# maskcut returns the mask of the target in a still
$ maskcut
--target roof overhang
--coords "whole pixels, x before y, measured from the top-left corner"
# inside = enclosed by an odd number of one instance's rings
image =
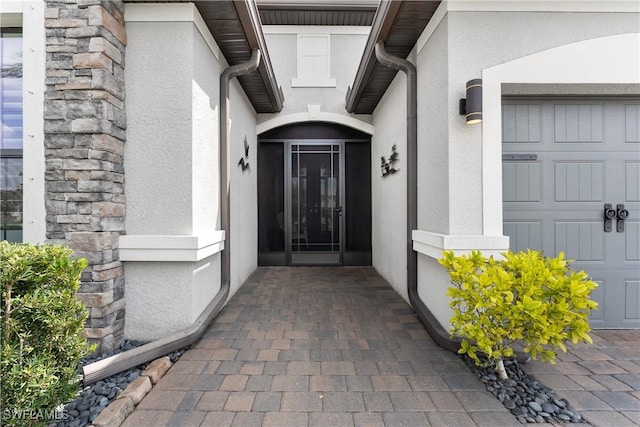
[[[375,54],[375,46],[377,42],[383,41],[387,52],[395,56],[406,59],[434,13],[440,4],[442,0],[421,0],[417,1],[381,1],[373,21],[372,27],[353,85],[349,88],[346,98],[346,108],[349,113],[372,114],[379,102],[394,78],[397,72],[378,63]]]
[[[239,82],[257,113],[272,113],[281,111],[284,100],[281,88],[278,86],[265,41],[257,8],[254,0],[219,0],[215,1],[195,1],[194,3],[228,63],[230,67],[250,60],[253,49],[261,49],[261,59],[257,72],[238,77]]]
[[[327,25],[338,26],[342,25],[355,26],[370,26],[374,16],[380,0],[325,0],[321,2],[312,0],[256,0],[263,25]]]

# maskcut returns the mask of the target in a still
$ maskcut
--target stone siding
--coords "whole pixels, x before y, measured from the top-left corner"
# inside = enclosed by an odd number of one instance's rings
[[[118,255],[118,238],[124,231],[125,204],[123,159],[126,127],[124,73],[124,57],[126,42],[124,22],[124,5],[122,1],[78,0],[47,0],[45,15],[46,39],[46,83],[44,120],[46,170],[45,181],[48,242],[64,244],[75,250],[77,255],[86,258],[89,264],[83,273],[78,298],[88,306],[91,313],[84,330],[90,341],[98,343],[101,351],[108,351],[119,345],[124,336],[124,270]]]

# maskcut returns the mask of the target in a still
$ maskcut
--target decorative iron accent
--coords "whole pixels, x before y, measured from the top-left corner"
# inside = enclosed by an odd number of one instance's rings
[[[238,164],[242,169],[243,173],[248,170],[251,172],[249,161],[249,149],[250,147],[247,140],[247,136],[245,134],[244,139],[244,157],[240,158]]]
[[[381,158],[381,167],[382,177],[385,177],[390,174],[394,174],[400,170],[395,167],[395,165],[398,161],[399,155],[396,150],[396,143],[392,147],[392,153],[389,157],[388,162],[383,155]]]

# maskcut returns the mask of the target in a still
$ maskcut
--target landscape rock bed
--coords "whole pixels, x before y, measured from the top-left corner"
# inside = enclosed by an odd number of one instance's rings
[[[65,420],[48,424],[48,427],[81,427],[88,426],[118,395],[146,369],[150,362],[148,362],[85,387],[81,390],[77,398],[64,406]],[[145,343],[134,341],[125,341],[116,350],[101,355],[86,358],[81,361],[81,367],[86,365],[140,346]],[[167,355],[173,364],[188,348],[184,348]]]
[[[517,419],[521,424],[532,423],[579,423],[588,424],[575,409],[573,409],[567,400],[556,396],[553,390],[543,385],[521,369],[517,361],[509,360],[504,363],[509,378],[505,380],[500,380],[492,366],[477,366],[474,361],[464,354],[463,360],[471,370],[485,385],[486,389],[496,397]]]

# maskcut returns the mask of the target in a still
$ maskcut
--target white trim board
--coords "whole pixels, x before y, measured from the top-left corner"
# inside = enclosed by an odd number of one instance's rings
[[[125,3],[125,22],[192,22],[198,30],[216,59],[220,61],[220,49],[199,12],[193,3]]]
[[[305,25],[263,25],[262,30],[265,35],[270,34],[320,34],[343,35],[369,35],[371,27],[367,26],[337,26]]]
[[[419,253],[435,259],[442,259],[442,252],[446,250],[453,250],[456,255],[467,254],[474,250],[479,250],[486,256],[500,256],[501,253],[507,251],[509,247],[509,238],[505,236],[457,235],[447,235],[429,232],[421,230],[413,230],[412,234],[413,244],[413,249]]]
[[[257,124],[257,134],[259,135],[267,131],[280,126],[297,123],[308,122],[323,122],[340,124],[361,131],[370,135],[374,135],[374,126],[356,118],[335,113],[327,112],[321,112],[313,107],[306,112],[295,113],[283,115],[261,115],[261,118],[267,118]]]
[[[220,252],[224,249],[224,243],[225,235],[224,231],[217,231],[209,234],[195,235],[124,235],[119,237],[119,253],[121,261],[147,261],[152,262],[157,261],[196,262]]]
[[[495,189],[502,189],[502,169],[502,84],[551,84],[555,85],[568,84],[625,84],[632,90],[640,81],[640,33],[631,33],[590,39],[556,47],[484,69],[482,73],[483,85],[482,161],[483,233],[487,235],[503,234],[503,207],[502,192]]]
[[[13,26],[22,26],[23,60],[23,86],[22,90],[23,110],[23,241],[30,243],[41,243],[46,241],[45,173],[44,124],[44,103],[46,64],[45,39],[45,2],[33,0],[21,1],[2,1],[2,6],[1,23],[2,27]]]

